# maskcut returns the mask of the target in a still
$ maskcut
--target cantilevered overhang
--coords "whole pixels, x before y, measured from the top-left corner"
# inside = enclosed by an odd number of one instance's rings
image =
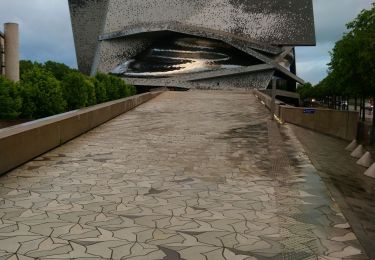
[[[87,73],[94,70],[95,56],[100,48],[98,39],[107,40],[136,33],[158,31],[165,30],[181,32],[177,27],[185,29],[185,33],[215,39],[223,40],[223,37],[230,39],[232,45],[243,45],[241,49],[248,48],[277,55],[280,46],[303,46],[316,45],[312,0],[190,0],[165,0],[161,1],[151,0],[68,0],[70,8],[77,55],[78,62],[80,70]]]
[[[197,28],[208,28],[214,31],[219,31],[251,39],[266,44],[278,46],[283,45],[297,46],[306,45],[315,45],[315,36],[313,10],[312,0],[193,0],[165,0],[161,1],[149,0],[109,0],[108,11],[104,27],[103,33],[117,32],[129,26],[136,26],[145,24],[174,23],[178,23]]]
[[[266,43],[258,42],[250,37],[246,37],[239,35],[228,33],[223,31],[213,30],[208,28],[195,26],[191,26],[175,21],[171,22],[155,23],[147,23],[127,26],[122,29],[118,31],[103,34],[99,36],[99,41],[116,39],[131,36],[165,31],[166,32],[170,32],[181,33],[200,37],[213,39],[222,41],[231,45],[241,50],[245,51],[250,48],[268,53],[275,55],[279,54],[283,51],[280,47],[271,45]]]
[[[176,33],[180,33],[217,40],[224,42],[262,61],[271,68],[278,71],[283,74],[288,78],[297,82],[303,84],[304,80],[300,78],[283,67],[278,62],[283,53],[282,48],[263,43],[256,42],[255,40],[237,35],[225,33],[221,31],[213,31],[209,29],[200,27],[189,26],[176,22],[174,23],[168,23],[150,24],[150,23],[134,26],[129,26],[119,31],[105,34],[99,36],[99,41],[107,41],[139,35],[154,33],[172,32]],[[246,71],[251,71],[253,66],[244,69]],[[229,70],[225,75],[231,74],[233,70]],[[270,55],[274,57],[276,58],[270,58]]]

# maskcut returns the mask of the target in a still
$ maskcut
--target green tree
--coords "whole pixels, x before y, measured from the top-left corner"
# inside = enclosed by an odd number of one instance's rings
[[[106,94],[108,101],[119,99],[120,97],[118,86],[116,85],[117,81],[112,79],[115,77],[101,73],[98,73],[95,77],[98,81],[104,85],[106,90]]]
[[[51,72],[54,76],[54,77],[60,81],[62,81],[66,75],[67,76],[70,73],[74,71],[76,71],[64,64],[51,61],[47,61],[44,65],[44,67],[47,71]]]
[[[96,102],[99,104],[107,101],[107,97],[106,88],[103,82],[102,82],[98,80],[94,77],[89,79],[92,80],[90,81],[94,84],[96,97]]]
[[[132,93],[130,86],[128,86],[125,82],[125,81],[120,78],[113,76],[109,76],[111,81],[111,84],[117,89],[117,93],[118,93],[117,99],[127,97],[133,94]]]
[[[324,82],[328,92],[336,99],[336,96],[349,96],[360,97],[363,108],[366,97],[375,96],[375,45],[375,2],[373,6],[370,10],[364,10],[351,22],[347,26],[348,31],[344,35],[336,44],[331,54],[331,61],[329,65],[329,73]],[[362,109],[362,117],[364,121],[364,109]],[[375,124],[375,116],[374,121]]]
[[[15,119],[20,115],[22,106],[22,100],[19,94],[18,84],[12,82],[1,76],[0,77],[0,119]]]
[[[33,62],[29,60],[21,60],[20,63],[20,77],[22,81],[23,77],[25,74],[27,72],[34,69],[35,67],[42,68],[43,66],[44,65],[36,62]]]
[[[55,79],[51,73],[36,65],[35,67],[25,72],[20,84],[20,91],[23,102],[22,107],[22,112],[21,116],[24,118],[33,119],[46,117],[60,113],[65,112],[66,103],[63,98],[61,86],[59,81]]]
[[[302,85],[299,85],[297,88],[297,93],[300,94],[301,99],[303,100],[311,98],[315,97],[314,96],[314,91],[313,87],[311,83],[306,83]]]
[[[88,89],[90,88],[89,83],[85,76],[77,72],[72,72],[65,76],[62,82],[63,90],[63,96],[67,103],[68,110],[73,110],[85,107],[88,103]]]
[[[86,89],[87,95],[87,102],[86,106],[92,106],[97,104],[96,96],[95,87],[94,83],[91,81],[89,77],[86,77],[85,82]]]

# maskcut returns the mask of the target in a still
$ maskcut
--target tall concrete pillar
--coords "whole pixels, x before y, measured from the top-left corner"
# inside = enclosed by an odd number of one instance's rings
[[[5,43],[5,76],[9,79],[13,81],[19,81],[20,77],[19,66],[19,27],[17,23],[7,23],[4,25]]]

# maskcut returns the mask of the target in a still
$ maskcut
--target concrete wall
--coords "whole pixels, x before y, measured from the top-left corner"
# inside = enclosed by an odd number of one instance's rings
[[[344,111],[325,109],[316,109],[314,114],[304,113],[304,108],[291,107],[277,104],[275,114],[284,122],[293,124],[326,134],[350,141],[356,139],[357,135],[357,129],[359,117],[359,113],[354,111]],[[271,105],[271,98],[257,90],[255,93],[261,101],[263,101],[269,109]]]
[[[152,93],[147,93],[82,109],[31,122],[0,130],[0,174],[3,174],[12,169],[17,167],[26,162],[94,128],[123,113],[128,111],[160,94],[162,92],[154,92]]]
[[[282,106],[280,110],[280,117],[283,121],[304,127],[319,132],[334,136],[346,140],[351,141],[356,139],[357,131],[357,126],[359,118],[359,113],[352,111],[342,111],[326,109],[316,109],[314,114],[304,113],[304,108],[300,108],[288,107]]]

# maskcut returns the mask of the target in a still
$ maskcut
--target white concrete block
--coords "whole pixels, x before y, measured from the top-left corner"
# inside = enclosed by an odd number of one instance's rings
[[[358,158],[360,158],[364,155],[365,151],[362,145],[359,145],[351,154],[352,157],[360,159]]]
[[[369,177],[374,178],[375,178],[375,162],[370,168],[366,170],[364,174]]]
[[[344,149],[351,152],[355,150],[358,145],[357,141],[355,140],[354,140]]]
[[[357,162],[357,164],[365,167],[368,168],[373,164],[373,162],[370,152],[366,152]]]

